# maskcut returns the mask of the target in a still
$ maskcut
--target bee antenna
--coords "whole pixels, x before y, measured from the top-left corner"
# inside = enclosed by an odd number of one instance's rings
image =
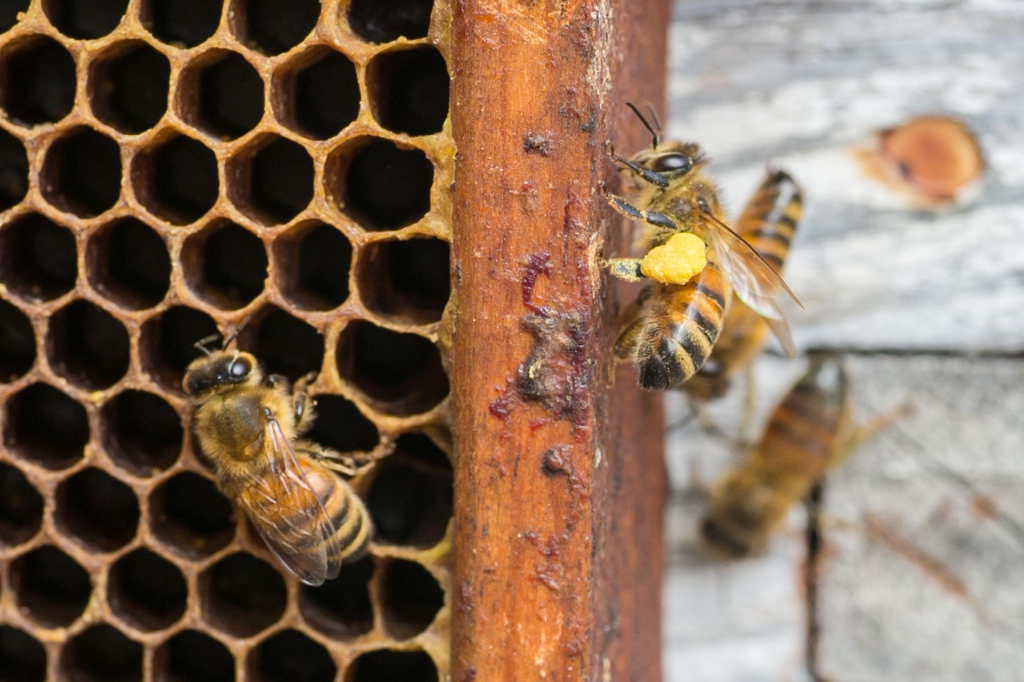
[[[238,336],[240,333],[248,324],[252,319],[255,313],[251,313],[243,319],[236,327],[230,335],[226,337],[222,345],[222,349],[226,349]]]
[[[208,346],[219,338],[220,334],[214,334],[197,341],[193,346],[208,356],[211,355],[212,352]]]
[[[645,102],[645,106],[655,129],[659,137],[659,143],[660,141],[660,137],[663,127],[660,121],[656,110],[650,102]]]
[[[655,115],[653,118],[655,125],[653,126],[647,119],[637,106],[632,103],[626,102],[627,105],[639,119],[645,127],[652,135],[652,148],[656,148],[660,143],[661,139],[660,130],[660,123]],[[653,108],[651,112],[653,115]]]

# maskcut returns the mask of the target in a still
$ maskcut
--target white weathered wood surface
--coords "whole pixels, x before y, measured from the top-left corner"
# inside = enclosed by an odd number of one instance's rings
[[[832,681],[1024,680],[1024,541],[998,522],[981,518],[971,505],[971,493],[925,464],[933,457],[964,477],[1019,524],[1024,524],[1024,363],[1012,357],[1024,348],[1024,1],[1013,0],[677,0],[671,34],[669,135],[698,140],[714,160],[713,169],[734,211],[747,199],[769,162],[788,168],[805,187],[806,213],[791,254],[786,277],[807,308],[791,311],[795,337],[802,350],[826,347],[865,353],[849,359],[860,415],[868,417],[909,397],[918,411],[864,448],[830,478],[826,507],[836,526],[826,530],[831,555],[822,579],[820,671]],[[690,489],[690,462],[699,460],[702,479],[709,484],[731,458],[729,446],[692,428],[668,436],[675,500],[669,512],[671,566],[666,587],[666,679],[679,682],[805,680],[802,513],[794,513],[792,533],[778,539],[769,557],[737,564],[716,563],[704,555],[692,534],[702,506]],[[848,148],[868,141],[872,131],[928,112],[958,116],[978,133],[989,167],[976,204],[938,215],[913,211],[884,188],[861,176]],[[802,370],[802,364],[770,356],[758,364],[756,384],[760,419]],[[865,518],[876,519],[919,551],[898,550],[864,528]],[[711,414],[728,430],[737,424],[742,386]],[[686,412],[677,398],[669,398],[671,414]],[[967,595],[957,595],[949,581],[959,581]]]

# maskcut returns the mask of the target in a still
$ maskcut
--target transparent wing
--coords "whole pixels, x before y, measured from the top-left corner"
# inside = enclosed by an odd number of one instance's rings
[[[803,306],[779,274],[756,252],[753,247],[723,222],[706,211],[703,215],[713,224],[704,236],[719,257],[737,296],[753,310],[768,320],[770,326],[786,353],[795,357],[796,351],[784,314],[775,299],[784,293]]]
[[[333,523],[320,500],[320,496],[305,474],[278,422],[270,416],[264,434],[270,467],[265,475],[246,475],[233,481],[238,488],[236,498],[269,548],[287,570],[304,583],[318,585],[337,575],[340,568],[340,553]]]

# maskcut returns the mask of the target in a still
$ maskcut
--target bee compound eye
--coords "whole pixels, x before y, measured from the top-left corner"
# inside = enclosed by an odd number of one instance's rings
[[[234,378],[242,378],[248,375],[252,369],[252,364],[247,358],[241,358],[235,360],[229,369],[230,374]]]
[[[662,155],[654,159],[651,165],[651,169],[657,172],[663,172],[684,173],[690,170],[692,166],[692,159],[685,154],[676,152]]]

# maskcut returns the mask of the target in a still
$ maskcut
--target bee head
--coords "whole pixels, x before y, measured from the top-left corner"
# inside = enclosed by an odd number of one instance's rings
[[[668,141],[659,144],[651,149],[646,149],[633,156],[630,161],[668,179],[685,177],[696,169],[706,165],[706,158],[696,143],[672,141]]]
[[[262,379],[262,373],[255,357],[251,354],[235,350],[219,350],[192,362],[187,369],[183,381],[183,388],[189,395],[197,397],[220,387],[235,386],[246,384],[258,384]]]

